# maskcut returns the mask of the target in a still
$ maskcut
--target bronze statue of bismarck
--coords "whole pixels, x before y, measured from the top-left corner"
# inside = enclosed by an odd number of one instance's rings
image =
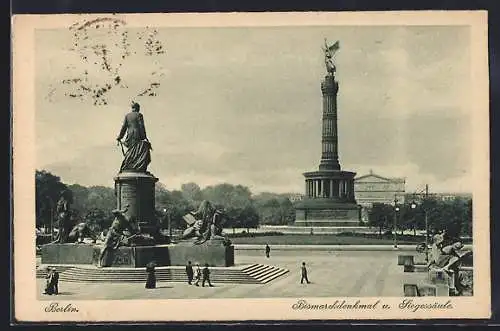
[[[126,114],[120,131],[117,137],[118,142],[122,147],[124,158],[119,172],[127,171],[140,172],[146,172],[148,166],[151,161],[150,150],[152,149],[146,133],[143,116],[140,112],[140,105],[134,102],[132,105],[132,111]],[[123,150],[123,145],[128,149],[125,153]]]

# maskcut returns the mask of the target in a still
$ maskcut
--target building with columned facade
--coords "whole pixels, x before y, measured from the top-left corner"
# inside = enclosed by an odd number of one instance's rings
[[[356,200],[362,207],[371,207],[374,203],[393,204],[395,199],[402,205],[405,201],[405,186],[406,182],[405,178],[381,176],[370,171],[371,173],[361,176],[355,178],[355,192]]]
[[[366,222],[368,219],[368,211],[375,203],[379,203],[393,205],[395,200],[396,200],[398,204],[404,204],[405,200],[405,185],[406,183],[405,178],[393,177],[385,177],[374,173],[370,170],[369,174],[361,176],[355,178],[354,186],[355,185],[354,190],[357,202],[362,206],[362,220]]]

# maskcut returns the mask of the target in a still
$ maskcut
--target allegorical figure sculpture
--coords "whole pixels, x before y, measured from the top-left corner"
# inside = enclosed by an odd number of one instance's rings
[[[68,242],[77,243],[83,243],[85,238],[91,238],[94,244],[97,240],[97,236],[94,232],[86,222],[80,222],[73,227],[68,236]]]
[[[126,244],[129,239],[136,234],[132,234],[133,230],[125,214],[128,208],[121,210],[116,209],[112,211],[115,218],[107,232],[104,242],[104,246],[100,253],[99,260],[99,266],[104,267],[111,265],[112,261],[112,257],[115,250],[122,244]],[[130,233],[132,235],[127,237]]]
[[[121,129],[117,138],[118,144],[122,146],[122,153],[125,155],[119,172],[125,171],[146,172],[148,166],[151,161],[150,150],[152,149],[146,133],[143,116],[140,112],[140,105],[137,103],[132,103],[132,111],[125,116]],[[125,153],[123,149],[124,145],[128,149]]]
[[[325,37],[325,43],[323,49],[324,54],[325,58],[325,63],[327,72],[332,75],[335,75],[336,69],[336,67],[334,61],[334,57],[335,53],[339,50],[340,46],[339,41],[337,41],[333,44],[329,46]]]
[[[444,244],[444,234],[436,234],[433,239],[433,243],[431,249],[431,257],[428,264],[429,269],[436,269],[445,271],[449,276],[453,278],[453,283],[456,291],[460,294],[463,290],[463,286],[460,280],[459,273],[459,269],[460,265],[465,258],[470,256],[473,252],[469,251],[461,252],[464,246],[460,241],[457,241],[447,245]]]
[[[61,243],[67,243],[69,234],[71,229],[73,225],[71,221],[70,201],[67,196],[67,191],[62,191],[59,199],[57,203],[56,208],[58,219],[59,230],[58,235],[56,242]]]
[[[205,200],[201,202],[201,203],[197,211],[192,212],[184,217],[189,226],[184,232],[182,238],[185,239],[196,237],[195,244],[201,244],[209,240],[218,238],[223,239],[222,234],[223,213],[212,205],[209,201]]]

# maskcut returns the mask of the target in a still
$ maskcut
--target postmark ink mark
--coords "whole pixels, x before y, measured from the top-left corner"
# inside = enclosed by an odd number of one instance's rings
[[[59,89],[62,90],[64,97],[81,101],[89,101],[96,106],[109,104],[110,93],[118,89],[128,89],[127,80],[133,79],[133,84],[137,90],[128,92],[131,96],[144,97],[154,97],[158,95],[158,90],[161,85],[161,79],[164,75],[164,68],[160,58],[166,54],[166,50],[157,30],[146,27],[138,31],[126,27],[126,22],[120,19],[105,17],[92,20],[85,20],[77,22],[69,27],[71,35],[71,44],[67,50],[77,55],[73,64],[65,65],[64,76],[57,84],[51,85],[47,93],[46,100],[53,103]],[[143,71],[151,73],[138,77],[127,77],[136,65],[151,67]]]

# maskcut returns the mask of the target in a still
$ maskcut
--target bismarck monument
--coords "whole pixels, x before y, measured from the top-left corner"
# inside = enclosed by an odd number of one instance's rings
[[[322,134],[322,153],[318,171],[304,172],[305,182],[305,197],[295,205],[296,211],[296,217],[295,226],[358,226],[361,218],[360,207],[356,202],[354,192],[354,178],[357,173],[341,170],[338,153],[337,108],[337,96],[339,85],[335,76],[336,68],[333,57],[339,48],[339,40],[332,45],[328,45],[325,39],[325,45],[324,49],[327,74],[321,84],[323,99]]]
[[[203,205],[203,211],[208,210],[212,213],[192,213],[192,217],[196,224],[185,231],[192,233],[196,229],[199,237],[193,242],[185,241],[174,245],[169,243],[171,239],[161,234],[159,221],[155,212],[155,184],[159,179],[146,170],[151,161],[150,152],[152,148],[147,136],[143,118],[139,104],[133,102],[131,111],[126,115],[117,139],[124,157],[118,175],[114,178],[117,203],[116,208],[112,212],[115,218],[107,232],[103,245],[82,245],[83,240],[75,240],[83,235],[85,224],[76,226],[69,236],[61,236],[57,242],[42,247],[42,264],[92,264],[102,267],[144,267],[153,262],[157,266],[185,265],[188,260],[202,264],[207,263],[211,266],[234,266],[234,247],[222,237],[222,228],[219,215],[206,201]],[[61,203],[61,220],[68,220],[68,205]],[[63,240],[67,237],[75,238],[73,242]],[[65,228],[70,229],[69,223]]]
[[[119,145],[121,145],[124,158],[121,165],[119,174],[114,178],[115,182],[115,193],[117,200],[117,209],[122,211],[123,215],[139,238],[147,240],[148,236],[151,243],[159,240],[159,226],[155,212],[155,183],[159,180],[146,170],[151,161],[150,151],[151,145],[147,137],[143,117],[140,111],[140,105],[137,103],[133,103],[131,112],[126,115],[117,139]],[[128,149],[124,152],[123,145]]]

